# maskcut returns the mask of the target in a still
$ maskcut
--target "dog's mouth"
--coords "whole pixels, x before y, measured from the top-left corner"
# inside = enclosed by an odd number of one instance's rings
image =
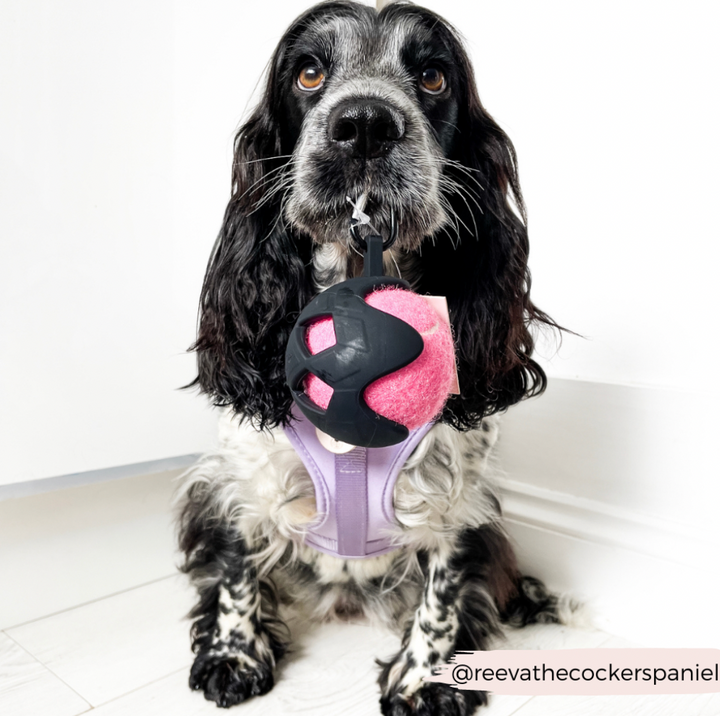
[[[350,215],[348,226],[353,239],[357,240],[371,234],[380,236],[386,241],[394,240],[397,233],[397,221],[392,204],[384,211],[376,199],[371,199],[367,192],[361,192],[354,198],[348,194],[346,198]]]
[[[386,239],[396,230],[398,247],[408,250],[416,249],[425,237],[434,233],[445,223],[446,217],[441,202],[435,193],[426,191],[423,199],[414,199],[423,196],[422,187],[412,193],[383,184],[364,184],[348,190],[343,187],[329,187],[335,190],[331,194],[328,188],[310,194],[296,182],[285,208],[285,218],[297,229],[310,235],[314,241],[321,244],[333,242],[349,245],[352,241],[351,226],[356,225],[356,234],[363,236],[373,233]],[[408,195],[414,198],[410,201],[406,200]]]

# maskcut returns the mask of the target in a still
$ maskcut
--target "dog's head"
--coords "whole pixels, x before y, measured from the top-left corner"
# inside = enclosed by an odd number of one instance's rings
[[[354,2],[324,2],[295,20],[283,37],[270,63],[264,97],[236,137],[232,196],[207,271],[201,299],[197,349],[199,373],[196,383],[220,405],[232,405],[237,412],[270,427],[287,421],[292,400],[285,384],[283,362],[286,341],[296,318],[313,293],[311,270],[314,247],[332,242],[341,247],[348,247],[351,207],[346,198],[364,198],[372,224],[383,232],[393,214],[398,224],[397,251],[412,254],[418,270],[417,291],[447,296],[456,340],[461,393],[449,401],[442,418],[459,428],[475,427],[483,417],[545,388],[545,374],[530,357],[533,343],[528,324],[535,321],[553,324],[529,299],[528,247],[523,201],[518,182],[513,145],[480,104],[472,69],[456,32],[436,14],[408,3],[391,3],[381,12]]]
[[[378,228],[388,225],[391,210],[399,223],[399,248],[415,249],[447,223],[450,210],[443,194],[443,167],[456,152],[456,129],[465,81],[457,43],[445,25],[435,26],[434,17],[414,7],[397,5],[379,14],[367,7],[336,5],[313,10],[292,29],[294,41],[283,43],[274,62],[280,63],[279,75],[285,114],[296,119],[288,131],[286,149],[293,152],[292,180],[283,212],[290,224],[320,242],[348,240],[348,197],[367,196],[365,210]]]

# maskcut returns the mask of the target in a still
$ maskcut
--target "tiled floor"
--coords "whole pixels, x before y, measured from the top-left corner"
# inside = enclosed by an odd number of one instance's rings
[[[191,716],[218,712],[215,706],[187,688],[187,674],[191,659],[185,615],[193,598],[183,579],[173,573],[172,534],[169,513],[172,474],[163,474],[0,502],[0,572],[3,576],[0,604],[0,710],[1,716],[73,716],[91,711],[99,716]],[[386,657],[398,646],[396,636],[363,624],[331,624],[315,627],[294,625],[295,645],[293,653],[283,662],[274,691],[233,709],[230,713],[274,715],[295,714],[369,716],[378,714],[375,657]],[[718,695],[671,697],[493,697],[486,716],[612,716],[717,716],[720,712]],[[603,633],[552,626],[538,626],[511,633],[499,648],[564,648],[620,645],[620,641]]]

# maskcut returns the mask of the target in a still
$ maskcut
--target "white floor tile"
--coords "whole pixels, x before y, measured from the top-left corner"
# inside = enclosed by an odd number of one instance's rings
[[[507,630],[505,637],[492,643],[492,649],[552,649],[575,648],[595,648],[608,639],[608,635],[602,632],[580,630],[553,624],[538,624],[519,629],[513,629]],[[490,694],[490,709],[483,712],[489,716],[509,716],[516,713],[525,704],[531,700],[532,696],[518,695],[500,695]]]
[[[609,635],[601,631],[576,629],[561,625],[553,624],[537,624],[518,629],[508,629],[504,638],[492,643],[492,649],[524,649],[563,649],[596,648],[608,640]]]
[[[172,577],[8,630],[8,634],[37,659],[94,706],[170,674],[191,662],[188,631],[189,623],[183,618],[192,605],[192,594],[181,577]]]
[[[90,709],[90,705],[19,646],[5,634],[0,633],[0,714],[8,716],[76,716]]]
[[[541,696],[535,697],[517,712],[515,716],[718,716],[720,712],[720,694],[698,694],[693,695],[627,696]]]
[[[135,585],[174,573],[175,556],[169,507],[173,487],[169,473],[71,489],[0,503],[0,573],[16,575],[12,583],[0,593],[0,626],[16,625],[0,636],[0,714],[10,716],[76,716],[95,705],[98,716],[193,716],[218,712],[217,707],[186,686],[191,660],[188,620],[183,619],[195,597],[182,578],[171,577],[131,589]],[[242,716],[273,716],[283,714],[379,716],[376,657],[388,659],[399,647],[399,636],[363,624],[294,625],[294,650],[281,664],[275,689],[264,697],[253,699],[236,710]],[[720,716],[720,695],[637,697],[533,697],[492,695],[490,707],[477,713],[486,716]],[[582,631],[556,625],[537,625],[510,632],[492,646],[498,649],[616,648],[632,644],[596,631]]]
[[[250,700],[241,707],[243,716],[265,716],[269,714],[311,714],[315,716],[334,716],[339,713],[349,716],[379,716],[379,689],[376,682],[378,671],[374,659],[390,657],[399,648],[399,637],[384,630],[361,624],[326,624],[293,626],[293,652],[281,663],[275,688],[268,695]],[[96,710],[97,716],[120,716],[124,714],[147,716],[166,713],[175,716],[193,716],[218,712],[214,704],[206,702],[201,694],[190,691],[187,685],[188,669],[182,670],[104,705]],[[598,632],[588,633],[570,630],[554,625],[543,625],[513,634],[513,648],[564,648],[595,645],[608,637]],[[531,698],[518,696],[496,696],[482,713],[486,716],[511,716]]]
[[[0,629],[4,629],[173,574],[175,570],[174,540],[169,509],[175,471],[90,485],[0,502],[0,574],[11,575],[0,591]]]
[[[187,684],[188,678],[188,669],[182,669],[162,679],[100,706],[92,711],[92,716],[166,716],[200,716],[204,714],[213,714],[217,716],[221,713],[215,705],[207,701],[199,694],[191,692]],[[239,705],[236,712],[241,716],[246,716],[250,703]],[[275,715],[268,708],[267,716]],[[233,716],[232,710],[229,715]]]
[[[236,710],[244,716],[262,716],[286,714],[311,714],[315,716],[379,716],[379,689],[376,683],[378,669],[374,662],[376,656],[388,656],[398,648],[399,641],[396,635],[361,624],[326,624],[314,626],[300,635],[295,631],[294,651],[284,659],[279,670],[277,684],[269,694],[249,700]],[[188,684],[188,668],[98,708],[96,716],[119,716],[126,713],[135,716],[154,716],[167,713],[176,716],[189,716],[218,713],[217,707],[204,699],[203,694],[190,691]]]
[[[600,644],[600,648],[643,648],[645,645],[638,644],[617,636],[609,636],[609,638]]]

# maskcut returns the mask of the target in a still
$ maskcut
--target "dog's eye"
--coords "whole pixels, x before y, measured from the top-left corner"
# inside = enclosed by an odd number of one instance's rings
[[[423,70],[420,80],[421,88],[426,92],[432,94],[438,94],[444,90],[446,86],[446,81],[444,73],[436,68],[430,67]]]
[[[302,68],[298,76],[298,86],[303,90],[310,91],[319,89],[324,82],[325,76],[323,71],[318,65],[310,64]]]

